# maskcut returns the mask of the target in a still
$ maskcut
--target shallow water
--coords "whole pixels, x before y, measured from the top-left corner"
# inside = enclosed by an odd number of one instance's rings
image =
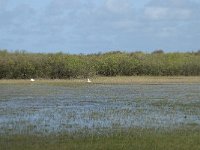
[[[4,134],[27,133],[25,134],[40,133],[48,133],[73,132],[84,129],[91,130],[102,130],[106,129],[113,130],[121,128],[132,128],[136,127],[147,128],[173,128],[189,124],[200,125],[200,84],[186,84],[150,85],[113,85],[87,84],[80,86],[67,86],[39,84],[21,85],[12,84],[5,85],[5,84],[0,86],[0,133]]]

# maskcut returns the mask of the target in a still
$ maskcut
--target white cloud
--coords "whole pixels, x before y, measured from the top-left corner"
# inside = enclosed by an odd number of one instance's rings
[[[163,1],[159,0],[152,0],[145,6],[144,11],[144,17],[148,19],[155,20],[186,20],[195,18],[196,15],[197,17],[197,11],[199,10],[199,6],[195,5],[195,3],[189,0],[188,1],[184,0],[167,0]]]
[[[154,19],[155,20],[165,18],[167,14],[168,10],[167,8],[159,7],[147,7],[146,9],[145,7],[144,13],[145,17],[149,18],[150,19]]]
[[[131,0],[106,0],[105,5],[108,10],[114,13],[120,13],[118,14],[123,13],[127,13],[133,11],[133,4]]]
[[[183,8],[177,8],[173,9],[175,8],[159,7],[155,7],[149,6],[151,7],[146,7],[144,11],[144,14],[146,18],[154,20],[165,20],[174,19],[178,19],[182,20],[189,19],[192,17],[192,10]]]

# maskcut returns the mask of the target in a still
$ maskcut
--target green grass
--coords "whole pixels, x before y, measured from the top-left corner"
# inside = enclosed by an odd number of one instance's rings
[[[0,137],[0,145],[1,145],[0,149],[5,150],[123,150],[166,150],[200,150],[200,131],[198,130],[186,129],[182,129],[174,131],[159,131],[143,129],[137,129],[127,131],[115,133],[111,135],[100,135],[102,136],[96,135],[60,135],[38,136],[30,135],[17,135]]]

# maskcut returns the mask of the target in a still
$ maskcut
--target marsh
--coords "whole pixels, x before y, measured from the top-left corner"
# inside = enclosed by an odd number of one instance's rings
[[[107,131],[112,132],[122,128],[125,129],[138,127],[148,129],[148,128],[161,129],[174,129],[189,124],[200,125],[200,84],[116,84],[55,84],[33,83],[27,84],[0,84],[0,130],[1,134],[46,134],[70,132],[71,133],[79,131],[96,132],[102,134]]]

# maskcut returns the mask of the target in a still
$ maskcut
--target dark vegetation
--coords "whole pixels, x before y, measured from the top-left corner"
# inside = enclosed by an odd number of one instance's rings
[[[6,50],[0,50],[0,79],[19,79],[38,78],[57,79],[82,78],[91,77],[96,75],[103,76],[137,76],[143,75],[156,76],[177,76],[181,75],[186,76],[196,76],[200,75],[200,51],[187,53],[166,53],[162,50],[157,50],[151,53],[135,52],[130,53],[117,51],[112,52],[86,55],[81,54],[77,55],[58,53],[53,54],[29,53],[23,51],[9,52]]]

